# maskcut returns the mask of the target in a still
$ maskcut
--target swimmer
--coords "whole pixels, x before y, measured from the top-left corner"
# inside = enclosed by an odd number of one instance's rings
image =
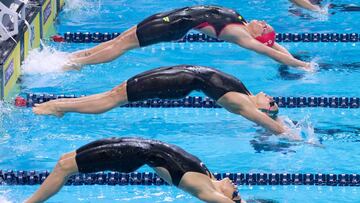
[[[242,200],[238,192],[237,186],[228,178],[218,181],[201,161],[195,156],[174,145],[165,143],[158,141],[133,137],[126,137],[122,138],[113,138],[97,140],[79,148],[75,151],[65,154],[61,157],[53,170],[40,187],[29,199],[24,202],[28,203],[43,202],[56,194],[67,181],[70,176],[77,173],[92,173],[102,171],[114,171],[128,173],[132,172],[144,165],[150,166],[163,179],[168,183],[177,187],[205,202],[222,203],[245,203],[246,201]]]
[[[218,104],[230,112],[241,115],[247,119],[254,122],[276,134],[282,134],[288,131],[281,121],[277,119],[278,107],[274,101],[273,98],[261,92],[254,96],[241,81],[234,77],[218,70],[208,67],[188,65],[178,65],[180,66],[162,67],[144,72],[131,78],[109,91],[98,94],[77,98],[61,99],[53,100],[40,104],[36,104],[32,111],[36,114],[62,116],[68,112],[75,112],[89,114],[99,114],[128,103],[133,102],[156,98],[165,99],[179,99],[184,97],[194,90],[202,91],[206,95],[214,100]],[[291,139],[298,140],[300,137],[292,137]]]
[[[268,56],[281,63],[308,71],[313,71],[311,64],[306,62],[301,61],[295,58],[288,52],[286,48],[275,42],[275,32],[273,28],[264,21],[255,20],[248,22],[239,14],[235,11],[224,7],[208,6],[192,6],[173,10],[153,15],[127,30],[114,39],[100,44],[92,48],[72,53],[69,60],[63,70],[79,69],[84,65],[93,64],[97,64],[111,61],[128,51],[136,48],[143,47],[161,42],[167,42],[181,39],[189,30],[194,29],[199,31],[207,35],[229,42],[234,43],[242,47]]]

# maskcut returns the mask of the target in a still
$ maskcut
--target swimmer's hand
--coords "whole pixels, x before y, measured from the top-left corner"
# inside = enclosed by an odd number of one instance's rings
[[[319,13],[323,15],[327,15],[328,13],[328,9],[325,8],[327,7],[321,8],[320,6],[314,5],[313,9],[312,10]]]
[[[325,148],[325,146],[320,143],[315,137],[311,136],[309,137],[308,133],[313,134],[313,127],[307,129],[311,131],[312,132],[304,132],[295,125],[294,124],[290,119],[283,119],[277,118],[278,121],[283,123],[283,128],[284,126],[285,132],[281,134],[280,133],[280,137],[285,138],[290,141],[297,142],[302,142],[309,145],[316,147]],[[299,123],[297,125],[301,123],[299,121]]]
[[[300,67],[301,69],[306,71],[312,73],[316,72],[319,68],[319,65],[315,62],[308,62],[305,67]]]
[[[298,134],[294,133],[289,129],[288,129],[283,133],[279,135],[282,138],[288,139],[290,141],[298,142],[303,141],[302,137]]]
[[[323,7],[323,8],[318,5],[311,4],[309,1],[308,9],[315,12],[318,12],[319,14],[326,15],[328,14],[328,6]]]
[[[322,148],[326,148],[325,147],[323,144],[310,140],[304,140],[299,134],[295,133],[294,133],[289,130],[289,131],[286,132],[282,134],[280,134],[280,138],[281,137],[293,142],[302,142],[309,145],[316,147]]]
[[[323,15],[328,15],[329,13],[328,14],[328,9],[324,8],[320,8],[319,6],[320,10],[319,8],[318,12]]]
[[[64,112],[58,111],[53,102],[54,101],[51,101],[40,104],[35,104],[35,106],[33,108],[33,112],[38,115],[53,115],[58,117],[62,117],[64,114]]]
[[[327,4],[322,7],[316,5],[315,10],[317,12],[322,15],[329,15],[329,9],[331,8],[331,4]]]

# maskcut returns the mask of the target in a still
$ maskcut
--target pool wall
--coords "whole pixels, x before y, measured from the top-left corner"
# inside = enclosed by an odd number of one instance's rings
[[[11,97],[16,92],[16,82],[19,78],[20,74],[20,68],[21,64],[27,57],[30,50],[40,47],[40,39],[45,39],[55,32],[54,26],[54,22],[58,14],[64,6],[64,0],[38,0],[34,4],[26,6],[26,14],[25,19],[30,23],[30,30],[24,22],[19,23],[19,33],[14,37],[15,41],[10,38],[6,41],[0,42],[0,75],[1,73],[0,82],[0,101]]]

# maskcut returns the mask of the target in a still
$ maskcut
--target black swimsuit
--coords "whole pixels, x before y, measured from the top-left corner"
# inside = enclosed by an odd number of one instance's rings
[[[206,26],[212,26],[215,30],[217,37],[226,25],[233,24],[245,24],[246,20],[239,14],[235,11],[227,8],[212,6],[194,6],[192,7],[187,7],[174,10],[168,12],[160,13],[151,16],[138,24],[136,32],[139,43],[141,47],[156,43],[177,40],[184,36],[188,31],[194,28],[198,28],[199,29]]]
[[[146,139],[126,137],[127,138],[114,138],[104,139],[92,142],[76,150],[76,162],[80,173],[88,173],[108,170],[129,173],[134,171],[146,164],[152,167],[162,167],[168,170],[171,176],[174,185],[178,186],[183,175],[188,172],[197,172],[205,175],[211,178],[211,174],[204,164],[196,157],[188,153],[182,149],[176,146],[158,141]]]
[[[133,77],[127,80],[127,93],[128,101],[131,102],[155,98],[166,99],[179,99],[184,97],[194,90],[199,90],[203,92],[208,96],[216,101],[221,97],[228,92],[237,92],[249,95],[251,94],[240,80],[232,76],[218,70],[209,67],[186,65],[178,65],[180,66],[163,67],[144,72]]]

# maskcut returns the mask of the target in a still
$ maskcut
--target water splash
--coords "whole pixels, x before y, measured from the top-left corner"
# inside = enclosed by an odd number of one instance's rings
[[[290,129],[290,133],[288,133],[287,137],[294,138],[294,140],[300,140],[304,142],[305,143],[310,144],[316,146],[322,146],[322,145],[314,132],[314,127],[311,122],[310,119],[310,115],[307,115],[301,120],[296,123],[295,123],[287,117],[286,116],[282,117],[281,118],[286,127]]]
[[[102,0],[98,0],[97,2],[86,0],[66,0],[65,3],[64,11],[65,13],[72,12],[87,12],[94,11],[92,12],[99,11],[102,4]]]
[[[318,76],[316,73],[320,71],[320,67],[318,63],[321,59],[320,57],[315,57],[311,59],[310,64],[310,71],[305,72],[305,71],[298,69],[292,69],[290,73],[290,70],[289,73],[283,72],[283,76],[287,76],[287,78],[300,79],[303,83],[312,84],[316,84],[320,81],[318,81]]]
[[[0,196],[0,202],[3,203],[11,203],[11,201],[10,201],[4,196]],[[9,192],[10,192],[10,191],[9,190]],[[8,193],[8,192],[7,191],[7,193]]]
[[[13,105],[12,105],[8,103],[3,102],[5,101],[0,101],[0,137],[0,144],[3,144],[7,142],[10,138],[10,136],[7,130],[6,125],[7,118],[11,115],[13,109]]]
[[[54,72],[63,72],[62,68],[68,60],[68,58],[69,54],[67,53],[58,51],[53,48],[47,46],[43,46],[43,49],[35,49],[31,51],[30,51],[29,55],[22,65],[22,69],[23,73],[28,74],[44,74]]]
[[[319,60],[320,62],[320,57],[314,57],[310,62],[310,67],[313,71],[314,72],[318,72],[320,68],[318,62]]]
[[[320,11],[315,13],[315,16],[319,21],[324,22],[329,20],[329,6],[330,4],[328,3],[326,4],[324,5],[326,6],[321,7]]]
[[[315,19],[316,19],[321,22],[324,22],[329,20],[329,6],[330,4],[328,3],[323,5],[326,5],[322,7],[321,6],[319,11],[308,11],[307,9],[306,13],[307,12],[309,16],[311,16]]]

